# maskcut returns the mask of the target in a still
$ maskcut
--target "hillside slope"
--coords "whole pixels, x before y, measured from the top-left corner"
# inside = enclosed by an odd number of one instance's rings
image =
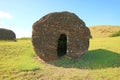
[[[107,37],[112,34],[118,31],[120,31],[120,26],[112,26],[106,25],[102,25],[100,26],[90,26],[89,28],[91,32],[93,38],[103,37]]]
[[[120,44],[120,37],[113,37],[111,38],[107,37],[105,38],[95,38],[90,40],[90,45],[89,50],[82,58],[78,59],[72,59],[66,56],[61,58],[61,59],[51,62],[49,62],[49,64],[42,61],[36,56],[32,46],[31,40],[27,39],[27,40],[20,39],[22,40],[17,40],[17,42],[7,41],[0,41],[0,80],[119,80],[120,78]]]

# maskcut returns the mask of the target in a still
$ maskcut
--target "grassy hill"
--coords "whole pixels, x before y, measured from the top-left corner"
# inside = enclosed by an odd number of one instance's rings
[[[18,38],[17,42],[7,41],[0,41],[0,80],[119,80],[120,78],[120,37],[107,37],[101,38],[98,36],[100,38],[94,38],[90,40],[90,44],[89,51],[80,59],[73,59],[66,57],[68,56],[63,57],[60,59],[52,62],[46,63],[39,59],[34,52],[31,41],[32,40],[27,38],[19,39]]]
[[[110,37],[106,38],[97,38],[91,39],[90,43],[90,47],[88,52],[80,59],[71,59],[67,57],[64,57],[59,60],[53,62],[47,63],[45,63],[37,57],[36,56],[33,50],[32,45],[30,40],[19,40],[16,42],[0,41],[0,80],[25,80],[23,79],[30,80],[119,80],[120,78],[120,37],[116,37],[108,38]]]
[[[116,26],[106,25],[101,25],[97,26],[90,26],[89,28],[94,39],[96,36],[96,38],[101,37],[108,37],[112,34],[116,32],[120,31],[120,26]]]

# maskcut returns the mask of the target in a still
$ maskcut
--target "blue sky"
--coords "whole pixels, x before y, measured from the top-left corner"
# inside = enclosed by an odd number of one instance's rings
[[[79,18],[80,18],[85,22],[87,26],[100,25],[120,25],[120,0],[0,0],[0,28],[5,28],[13,30],[16,34],[17,37],[31,37],[32,31],[32,26],[34,22],[38,20],[45,15],[51,12],[66,11],[72,12],[79,16]]]

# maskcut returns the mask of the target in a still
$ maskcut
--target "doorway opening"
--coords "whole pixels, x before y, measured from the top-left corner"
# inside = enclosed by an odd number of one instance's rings
[[[62,56],[66,55],[67,47],[67,36],[65,34],[61,34],[58,40],[57,51],[57,55],[58,57],[62,57]]]

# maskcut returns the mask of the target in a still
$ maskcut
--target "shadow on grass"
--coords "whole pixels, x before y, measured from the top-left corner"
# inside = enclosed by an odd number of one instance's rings
[[[71,68],[87,69],[99,69],[112,67],[112,68],[116,67],[120,67],[120,54],[110,51],[103,49],[95,49],[97,50],[92,50],[87,52],[84,56],[81,57],[81,59],[71,59],[67,57],[64,57],[60,59],[53,62],[51,62],[49,63],[58,67]]]

